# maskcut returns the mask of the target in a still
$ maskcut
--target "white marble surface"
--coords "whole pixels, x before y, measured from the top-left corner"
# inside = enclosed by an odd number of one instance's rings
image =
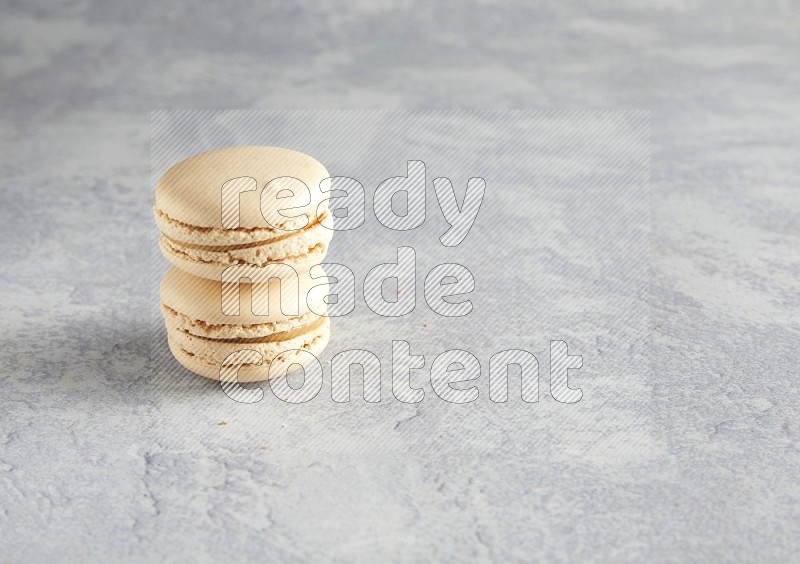
[[[798,171],[800,12],[788,2],[657,2],[647,9],[632,1],[601,9],[596,3],[384,2],[274,4],[239,2],[199,7],[173,2],[24,2],[5,2],[0,9],[0,161],[5,196],[0,214],[2,333],[0,337],[0,560],[13,562],[88,561],[334,560],[395,561],[490,559],[565,561],[797,561],[800,515],[797,360],[800,255]],[[242,407],[196,383],[169,397],[150,379],[149,111],[155,108],[615,108],[651,110],[652,147],[651,326],[648,370],[615,404],[579,403],[585,427],[564,429],[564,407],[543,401],[534,420],[463,405],[455,418],[428,404],[335,405],[328,400],[297,406]]]

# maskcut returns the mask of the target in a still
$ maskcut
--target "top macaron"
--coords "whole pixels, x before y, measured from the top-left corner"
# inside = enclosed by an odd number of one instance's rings
[[[177,163],[164,174],[157,184],[154,211],[156,223],[161,233],[160,246],[162,253],[173,265],[195,276],[218,280],[226,268],[233,265],[266,266],[272,263],[288,263],[299,271],[306,270],[323,259],[334,231],[320,223],[328,218],[327,196],[320,188],[330,176],[323,165],[311,157],[296,151],[277,147],[243,146],[219,149],[198,154]]]

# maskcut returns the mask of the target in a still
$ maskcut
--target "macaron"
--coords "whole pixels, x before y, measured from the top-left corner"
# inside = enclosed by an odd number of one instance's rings
[[[160,286],[161,311],[166,325],[169,348],[178,362],[190,371],[210,379],[218,380],[223,366],[239,365],[238,378],[240,382],[253,382],[284,374],[295,363],[302,365],[309,356],[297,351],[306,351],[317,357],[323,351],[330,337],[330,319],[323,315],[326,307],[324,301],[326,285],[317,283],[308,273],[299,275],[295,287],[276,279],[262,283],[239,285],[239,314],[227,316],[222,307],[222,282],[195,277],[173,266],[163,277]],[[246,350],[256,351],[257,355],[243,355],[235,353]],[[272,366],[279,355],[279,366]]]
[[[284,148],[255,146],[241,146],[213,150],[195,155],[175,164],[160,179],[156,188],[154,210],[155,220],[161,234],[159,244],[162,254],[175,266],[196,276],[218,281],[223,271],[233,265],[265,266],[271,263],[288,263],[301,272],[322,261],[334,232],[321,223],[329,219],[327,197],[320,187],[325,187],[330,175],[323,165],[308,155]],[[226,193],[222,187],[226,185],[239,188]]]

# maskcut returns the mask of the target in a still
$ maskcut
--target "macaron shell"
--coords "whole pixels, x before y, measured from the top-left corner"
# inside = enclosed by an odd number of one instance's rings
[[[197,357],[192,356],[178,346],[172,339],[168,339],[168,345],[175,359],[183,366],[195,374],[214,380],[220,380],[220,366],[200,361]],[[264,381],[269,379],[271,364],[263,361],[260,365],[242,365],[238,372],[238,380],[243,383]],[[322,332],[302,348],[316,357],[320,356],[327,345],[330,335],[329,328]],[[308,356],[297,353],[284,355],[279,363],[274,365],[272,376],[285,374],[292,364],[304,362]]]
[[[197,228],[222,228],[222,186],[233,178],[249,177],[256,179],[257,189],[239,193],[239,226],[243,229],[266,229],[302,227],[316,216],[318,205],[329,196],[320,190],[320,184],[330,176],[323,165],[308,155],[285,148],[253,146],[241,146],[218,149],[198,154],[177,163],[168,170],[159,181],[156,188],[156,210],[174,221]],[[269,225],[261,212],[261,196],[264,186],[274,179],[288,177],[303,181],[310,194],[310,202],[305,206],[287,210],[286,215],[299,216],[280,218]],[[279,204],[280,200],[265,203],[273,208]]]

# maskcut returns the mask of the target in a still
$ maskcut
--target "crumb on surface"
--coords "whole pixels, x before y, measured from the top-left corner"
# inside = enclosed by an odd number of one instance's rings
[[[228,424],[227,420],[223,419],[220,419],[218,425],[222,426],[226,426]]]

